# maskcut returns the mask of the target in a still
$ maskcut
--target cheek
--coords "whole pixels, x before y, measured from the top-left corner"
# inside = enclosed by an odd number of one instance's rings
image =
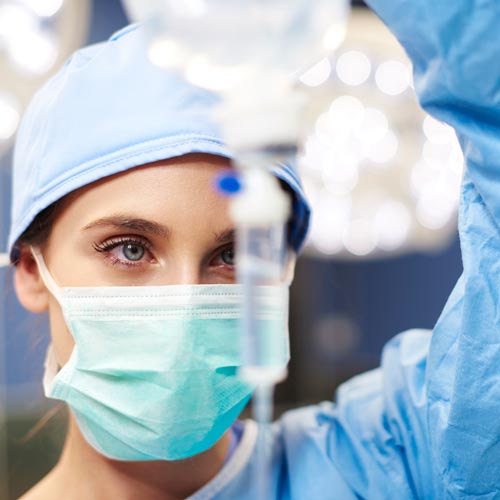
[[[74,346],[74,340],[66,324],[59,304],[52,298],[51,299],[49,306],[50,329],[51,333],[51,339],[56,358],[60,366],[66,364],[70,357]]]

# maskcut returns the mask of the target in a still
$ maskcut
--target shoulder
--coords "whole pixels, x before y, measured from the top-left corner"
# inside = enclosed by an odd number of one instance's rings
[[[65,489],[62,486],[60,478],[58,476],[56,467],[29,490],[21,496],[18,500],[53,500],[56,498],[67,498],[67,491],[63,493]]]
[[[368,438],[380,431],[377,424],[377,419],[403,412],[416,411],[426,404],[425,397],[427,361],[431,336],[431,332],[427,330],[412,330],[397,335],[386,344],[383,350],[380,367],[363,373],[352,378],[339,387],[336,394],[335,402],[325,402],[285,413],[281,420],[283,431],[289,438],[300,435],[328,433],[331,425],[343,425],[357,428],[358,434]]]
[[[43,479],[42,482],[38,483],[32,488],[21,496],[18,500],[48,500],[51,498],[50,493],[43,485]]]
[[[428,452],[426,420],[426,397],[425,382],[427,359],[431,334],[423,330],[413,330],[394,337],[384,348],[380,367],[355,377],[340,386],[334,401],[287,412],[280,421],[280,431],[289,465],[296,463],[297,471],[310,464],[341,475],[342,479],[356,495],[365,498],[415,498],[420,496],[432,482],[430,476],[430,462],[423,460]],[[373,497],[374,490],[380,495]]]

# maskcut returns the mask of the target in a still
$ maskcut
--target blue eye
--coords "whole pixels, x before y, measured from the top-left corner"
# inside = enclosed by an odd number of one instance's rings
[[[231,266],[235,266],[234,257],[234,249],[231,247],[226,249],[221,252],[220,257],[224,264]]]
[[[139,261],[144,257],[145,253],[145,248],[141,245],[140,245],[130,243],[123,245],[122,250],[124,256],[127,260],[132,261]]]
[[[93,246],[96,251],[104,254],[105,257],[111,260],[113,264],[132,265],[138,265],[155,260],[150,252],[151,246],[147,240],[142,241],[137,237],[118,236],[101,243],[94,243]]]

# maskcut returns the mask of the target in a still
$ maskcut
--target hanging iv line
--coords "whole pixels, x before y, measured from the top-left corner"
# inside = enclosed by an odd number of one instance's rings
[[[290,213],[290,201],[268,169],[271,164],[295,152],[300,129],[300,111],[305,101],[290,75],[298,75],[319,61],[326,53],[336,49],[344,37],[350,4],[348,0],[250,0],[122,0],[131,20],[144,24],[149,57],[154,64],[178,72],[190,83],[220,93],[223,99],[216,113],[225,143],[235,154],[235,164],[242,187],[234,191],[231,201],[231,212],[236,225],[237,243],[236,260],[237,276],[245,291],[243,308],[241,365],[238,374],[256,387],[253,404],[253,415],[260,427],[258,446],[258,471],[259,498],[268,498],[269,457],[268,448],[269,424],[272,417],[272,397],[274,385],[286,377],[286,367],[273,365],[273,340],[259,323],[258,286],[283,284],[286,249],[285,227]]]

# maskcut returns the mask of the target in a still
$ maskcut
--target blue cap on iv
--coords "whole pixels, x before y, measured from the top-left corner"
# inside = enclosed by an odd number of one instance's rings
[[[231,196],[237,194],[241,190],[242,186],[238,172],[232,171],[226,171],[216,177],[215,182],[215,186],[218,192],[225,196]]]
[[[15,243],[39,213],[53,203],[74,190],[105,177],[151,162],[196,152],[231,157],[231,152],[223,142],[218,129],[211,116],[212,107],[219,101],[217,95],[186,83],[181,77],[156,67],[147,60],[145,40],[141,26],[131,25],[116,33],[106,42],[90,46],[77,51],[56,74],[36,93],[23,118],[18,133],[14,154],[11,226],[8,245],[12,260],[15,256]],[[273,173],[288,185],[293,195],[293,215],[289,227],[289,243],[297,252],[303,244],[309,223],[310,210],[296,171],[290,164],[269,165]]]

